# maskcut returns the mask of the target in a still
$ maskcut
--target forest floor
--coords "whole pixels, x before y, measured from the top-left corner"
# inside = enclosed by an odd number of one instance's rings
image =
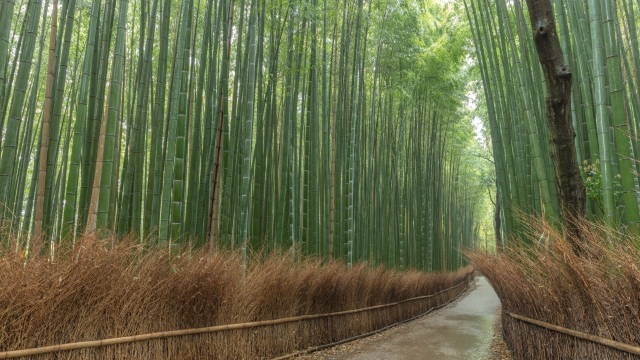
[[[492,360],[510,360],[511,356],[502,336],[500,301],[488,282],[484,277],[478,276],[464,295],[447,306],[419,319],[390,329],[372,336],[302,357],[309,360],[328,360],[365,359],[369,360],[382,359],[386,360],[403,359],[438,359],[465,360],[469,359]]]

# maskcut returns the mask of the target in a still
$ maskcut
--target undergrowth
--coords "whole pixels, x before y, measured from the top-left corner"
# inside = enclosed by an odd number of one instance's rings
[[[527,234],[534,246],[509,246],[496,255],[477,252],[470,255],[477,268],[489,279],[507,311],[560,326],[635,346],[640,346],[640,239],[610,230],[603,226],[587,222],[578,223],[583,235],[582,239],[568,239],[551,226],[539,220],[527,219],[529,227]],[[519,321],[508,316],[503,316],[504,332],[516,359],[640,359],[636,356]],[[583,250],[577,254],[573,251],[570,240],[581,243]]]
[[[158,249],[143,249],[133,241],[109,242],[85,236],[74,245],[56,249],[54,258],[45,248],[36,246],[27,254],[14,244],[6,244],[0,248],[0,351],[14,350],[164,331],[249,322],[362,308],[435,293],[462,282],[473,269],[465,268],[455,273],[427,274],[414,271],[401,272],[359,264],[350,269],[340,262],[296,261],[282,255],[256,256],[248,268],[243,267],[240,256],[232,252],[184,251],[177,256]],[[63,352],[33,357],[39,359],[238,359],[267,358],[361,334],[419,314],[456,296],[457,291],[444,293],[432,299],[406,303],[402,306],[351,315],[242,330],[187,336]]]

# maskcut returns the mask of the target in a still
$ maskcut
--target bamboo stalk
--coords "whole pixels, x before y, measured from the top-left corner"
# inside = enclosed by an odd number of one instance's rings
[[[58,0],[53,0],[53,10],[51,20],[51,26],[49,46],[48,67],[44,114],[43,122],[41,130],[41,146],[38,170],[39,171],[37,187],[36,204],[34,223],[34,238],[38,239],[42,236],[43,230],[44,205],[45,199],[45,180],[47,169],[47,156],[49,145],[50,122],[52,102],[54,69],[54,62],[56,47],[56,38],[55,36],[57,28]]]

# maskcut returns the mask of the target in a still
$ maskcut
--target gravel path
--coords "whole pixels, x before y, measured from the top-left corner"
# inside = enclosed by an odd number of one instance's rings
[[[373,336],[303,357],[303,359],[342,360],[350,359],[356,360],[437,359],[457,360],[476,359],[507,360],[511,357],[501,336],[500,315],[501,311],[499,299],[485,278],[479,276],[464,296],[446,307],[424,317]]]

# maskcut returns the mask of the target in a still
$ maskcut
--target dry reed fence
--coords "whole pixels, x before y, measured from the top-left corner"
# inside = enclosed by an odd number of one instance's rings
[[[338,262],[324,264],[318,261],[294,262],[282,255],[258,258],[245,270],[235,253],[184,252],[181,256],[172,255],[170,262],[166,253],[155,249],[142,249],[129,240],[114,244],[84,237],[71,249],[57,249],[52,263],[46,251],[34,249],[28,257],[13,244],[1,248],[0,273],[0,351],[6,351],[159,332],[284,318],[302,315],[328,313],[386,304],[434,293],[461,283],[473,269],[467,268],[449,274],[427,274],[410,271],[401,273],[360,264],[351,269]],[[460,287],[429,298],[365,312],[255,328],[175,337],[32,356],[31,359],[255,359],[268,358],[358,335],[410,318],[457,296],[464,288]]]
[[[585,234],[582,256],[576,256],[567,240],[548,224],[529,218],[528,235],[535,244],[531,247],[512,247],[497,255],[478,253],[470,255],[477,268],[488,278],[501,300],[504,310],[533,319],[638,347],[640,343],[640,260],[639,239],[608,230],[604,227],[586,222],[579,224]],[[507,316],[502,316],[504,333],[515,359],[640,359],[639,355],[634,355],[599,344],[547,329]]]

